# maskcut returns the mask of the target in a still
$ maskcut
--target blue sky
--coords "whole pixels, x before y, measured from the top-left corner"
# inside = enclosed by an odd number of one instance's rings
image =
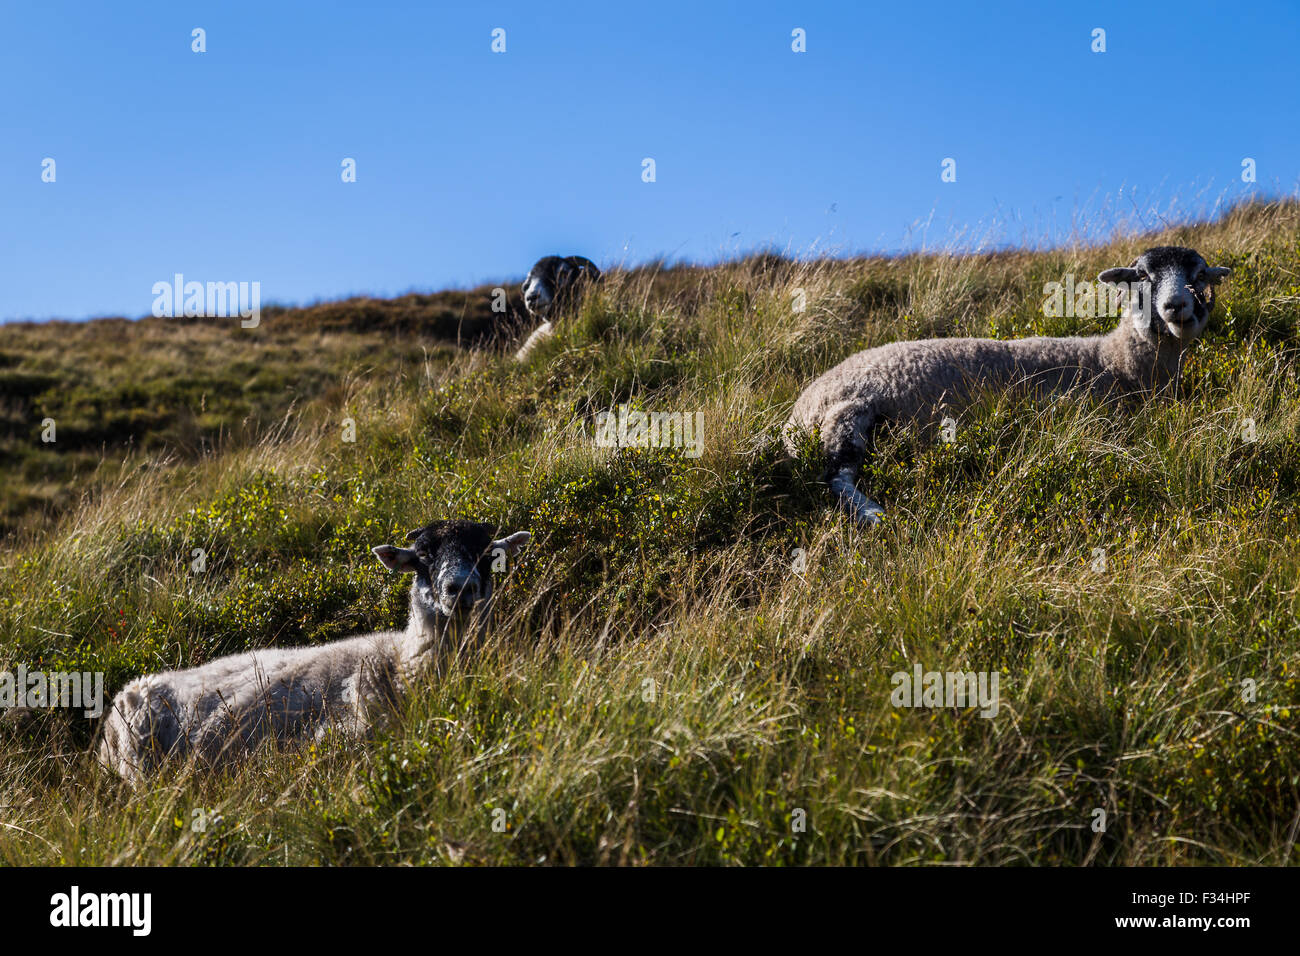
[[[1300,5],[1293,0],[1253,0],[1249,4],[1147,3],[564,3],[12,3],[0,9],[0,319],[148,314],[158,280],[260,281],[263,302],[307,302],[357,293],[387,295],[520,277],[539,255],[581,253],[605,266],[664,257],[708,261],[771,245],[795,254],[888,251],[946,242],[1061,242],[1081,217],[1090,234],[1150,209],[1187,210],[1254,192],[1294,192],[1300,172]],[[1257,161],[1257,184],[1239,181],[1244,157]],[[357,183],[341,182],[342,158],[357,160]],[[941,160],[956,159],[957,182],[940,182]],[[491,53],[491,30],[506,29],[506,53]],[[206,29],[207,53],[190,51],[194,27]],[[791,52],[791,30],[806,30],[807,53]],[[1095,27],[1106,29],[1106,53],[1090,51]],[[40,181],[45,157],[56,160],[56,183]],[[656,183],[640,178],[645,156],[656,160]]]

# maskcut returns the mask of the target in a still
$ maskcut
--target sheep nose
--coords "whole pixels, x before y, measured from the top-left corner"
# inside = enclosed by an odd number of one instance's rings
[[[446,583],[443,588],[444,600],[450,605],[477,603],[480,597],[480,591],[479,582],[472,578],[468,578]]]

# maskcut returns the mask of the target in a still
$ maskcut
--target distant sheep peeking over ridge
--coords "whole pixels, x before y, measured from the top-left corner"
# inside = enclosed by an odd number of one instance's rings
[[[284,743],[318,739],[332,728],[350,737],[362,737],[394,711],[417,679],[433,670],[437,658],[458,635],[486,626],[493,596],[493,562],[516,554],[530,540],[529,532],[518,532],[496,540],[489,525],[461,520],[437,521],[407,534],[408,548],[380,544],[372,551],[387,569],[412,574],[409,618],[405,630],[369,633],[318,646],[263,649],[224,657],[191,669],[169,671],[134,679],[118,693],[107,716],[98,750],[99,761],[135,787],[167,758],[195,756],[211,767],[234,761],[270,738]]]
[[[587,287],[599,281],[602,274],[593,262],[581,256],[562,257],[551,255],[538,260],[529,272],[521,288],[526,309],[531,317],[542,320],[542,324],[532,332],[515,356],[516,361],[524,361],[539,344],[554,334],[554,324],[561,312],[577,305]]]
[[[1216,284],[1232,272],[1228,267],[1212,267],[1192,248],[1163,246],[1146,250],[1127,267],[1109,268],[1098,275],[1101,282],[1129,287],[1121,324],[1107,335],[1084,337],[1032,337],[1007,341],[971,338],[935,339],[897,342],[855,353],[811,383],[796,400],[785,429],[785,444],[796,455],[803,435],[819,434],[825,465],[823,480],[856,523],[876,524],[884,510],[855,487],[875,429],[883,423],[916,420],[940,407],[954,408],[970,401],[981,389],[1024,385],[1041,394],[1057,394],[1082,387],[1101,397],[1160,393],[1177,379],[1184,353],[1206,328],[1213,305]]]

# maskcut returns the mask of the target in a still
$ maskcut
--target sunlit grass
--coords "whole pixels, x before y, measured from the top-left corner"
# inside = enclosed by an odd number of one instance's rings
[[[153,329],[123,357],[135,379],[197,348],[218,409],[247,363],[300,383],[302,399],[280,394],[239,437],[194,445],[172,426],[202,404],[189,387],[155,404],[159,419],[92,478],[49,477],[24,457],[10,473],[66,489],[41,523],[18,522],[0,559],[0,668],[104,670],[112,691],[132,676],[250,647],[318,642],[404,621],[404,582],[385,574],[368,550],[433,517],[474,516],[535,537],[501,589],[498,625],[486,645],[452,662],[377,740],[263,754],[222,776],[179,768],[131,794],[89,759],[93,723],[60,712],[12,715],[0,724],[0,860],[8,863],[165,864],[459,863],[762,864],[845,863],[1279,864],[1293,862],[1300,780],[1300,530],[1300,392],[1296,347],[1300,206],[1240,207],[1213,224],[1061,251],[811,262],[758,258],[707,269],[616,271],[529,367],[513,366],[501,350],[467,351],[366,330],[338,311],[327,343],[300,316],[245,347],[191,327]],[[774,436],[800,386],[852,350],[906,336],[1094,332],[1108,320],[1044,320],[1041,283],[1066,271],[1089,276],[1158,241],[1185,242],[1234,269],[1210,332],[1187,365],[1177,399],[1125,410],[1079,397],[1044,406],[993,394],[960,416],[955,443],[924,427],[886,434],[862,480],[888,507],[880,529],[856,530],[830,507],[813,460],[787,460]],[[594,448],[593,414],[623,403],[705,415],[704,454]],[[1000,713],[891,707],[891,674],[920,663],[928,670],[1000,671]],[[5,368],[62,375],[55,330],[0,333]],[[87,339],[78,349],[86,400],[117,394],[116,353]],[[343,418],[356,422],[356,443],[342,441]]]

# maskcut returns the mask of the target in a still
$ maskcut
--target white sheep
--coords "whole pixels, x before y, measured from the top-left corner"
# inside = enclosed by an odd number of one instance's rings
[[[1007,341],[967,338],[897,342],[855,353],[811,383],[795,402],[783,435],[788,449],[796,455],[803,435],[818,434],[827,465],[823,477],[842,505],[858,523],[875,524],[884,510],[854,486],[875,428],[884,423],[916,420],[940,407],[953,408],[970,401],[981,389],[1025,385],[1041,394],[1058,394],[1079,386],[1101,396],[1148,394],[1176,381],[1184,352],[1205,329],[1213,303],[1215,285],[1232,270],[1225,267],[1211,268],[1196,251],[1183,247],[1157,247],[1146,250],[1129,267],[1108,269],[1099,275],[1101,281],[1119,286],[1127,292],[1124,314],[1119,326],[1106,335],[1086,337],[1033,337]]]
[[[286,743],[321,738],[331,727],[349,737],[363,737],[393,711],[414,681],[434,668],[436,655],[472,624],[482,626],[491,607],[493,563],[513,555],[529,541],[529,532],[518,532],[495,541],[487,524],[456,520],[436,522],[407,534],[410,549],[381,544],[372,551],[386,568],[413,574],[407,629],[365,634],[318,646],[258,650],[224,657],[191,669],[167,671],[134,679],[118,693],[106,718],[98,753],[100,762],[135,786],[166,757],[195,755],[210,766],[231,762],[270,738]]]

